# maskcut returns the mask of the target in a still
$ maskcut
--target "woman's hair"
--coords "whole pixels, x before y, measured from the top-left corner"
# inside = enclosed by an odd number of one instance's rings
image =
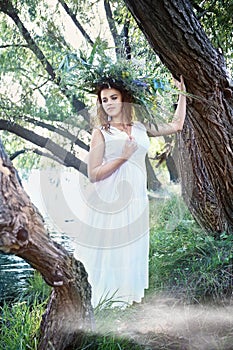
[[[101,98],[101,94],[102,90],[112,88],[117,90],[121,93],[123,105],[122,110],[125,119],[128,124],[131,124],[133,120],[133,111],[132,104],[134,101],[132,94],[124,88],[122,83],[114,81],[110,79],[108,80],[107,80],[97,87],[97,117],[100,124],[105,130],[108,130],[110,125],[109,126],[108,116],[106,112],[104,110],[102,104]]]

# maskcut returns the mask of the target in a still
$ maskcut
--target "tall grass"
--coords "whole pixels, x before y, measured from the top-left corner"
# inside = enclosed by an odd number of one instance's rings
[[[5,303],[0,309],[0,350],[25,350],[31,349],[36,350],[38,343],[38,335],[41,318],[44,312],[47,299],[49,295],[50,289],[43,280],[41,276],[36,271],[34,276],[28,279],[27,287],[11,304]]]

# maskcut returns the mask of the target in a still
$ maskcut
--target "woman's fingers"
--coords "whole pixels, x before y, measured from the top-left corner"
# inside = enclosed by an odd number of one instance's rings
[[[186,91],[186,89],[183,77],[184,76],[180,75],[180,81],[179,81],[174,78],[173,77],[174,83],[174,84],[176,87],[177,88],[181,91]]]
[[[138,148],[138,146],[135,140],[133,139],[135,138],[129,137],[130,138],[126,140],[123,150],[122,155],[123,158],[128,159],[132,156],[132,155]]]

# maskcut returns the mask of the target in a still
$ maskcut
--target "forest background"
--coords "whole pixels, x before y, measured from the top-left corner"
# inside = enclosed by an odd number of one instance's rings
[[[105,1],[66,1],[1,1],[1,59],[1,115],[0,124],[2,141],[21,177],[26,179],[31,169],[39,169],[46,164],[45,159],[49,159],[63,166],[76,169],[82,176],[86,175],[85,157],[90,136],[89,108],[95,103],[95,99],[87,87],[85,79],[95,65],[100,70],[115,61],[124,62],[131,75],[135,73],[136,66],[137,78],[146,78],[153,82],[159,106],[157,110],[162,113],[166,110],[168,117],[173,113],[169,108],[175,101],[177,93],[172,87],[171,72],[176,75],[182,73],[187,81],[189,105],[188,123],[185,130],[191,141],[191,158],[188,154],[184,159],[177,160],[177,149],[187,149],[187,138],[181,146],[181,139],[173,137],[158,140],[152,149],[151,158],[157,156],[157,160],[147,159],[148,185],[152,198],[156,197],[158,201],[151,200],[151,217],[150,284],[153,291],[165,291],[190,301],[213,300],[228,300],[232,293],[232,180],[232,144],[228,144],[227,137],[221,139],[222,143],[229,150],[224,156],[224,166],[219,162],[219,168],[208,168],[208,154],[210,163],[212,153],[218,162],[224,152],[218,144],[220,153],[209,139],[216,140],[215,130],[210,125],[219,126],[219,121],[214,119],[207,126],[208,135],[204,134],[203,126],[197,118],[195,123],[190,116],[195,100],[201,104],[199,90],[203,91],[203,87],[195,76],[180,69],[176,71],[164,58],[163,53],[156,55],[123,2]],[[205,31],[213,47],[226,62],[214,62],[223,68],[225,83],[223,97],[232,108],[232,2],[218,1],[192,1],[190,7]],[[181,188],[184,201],[175,192],[164,198],[164,186],[170,181],[182,183]],[[224,132],[232,136],[232,113],[228,123],[224,122]],[[182,161],[186,164],[188,157],[192,176],[188,178],[182,167]],[[214,183],[213,177],[223,179],[224,187]],[[18,330],[23,343],[22,349],[28,341]],[[213,82],[219,81],[219,72],[215,72]],[[18,344],[17,340],[3,332],[2,334]],[[205,102],[211,103],[206,91]],[[174,46],[174,55],[180,49]],[[224,197],[216,189],[218,185]],[[192,145],[193,138],[199,141]],[[178,189],[174,185],[168,189]],[[2,325],[7,320],[2,317]],[[191,135],[194,129],[196,138]],[[161,97],[165,104],[161,106]],[[33,335],[30,329],[29,339]],[[211,106],[215,109],[214,100]],[[12,343],[8,348],[13,350]],[[218,113],[214,110],[213,115]],[[183,9],[179,8],[181,14]]]

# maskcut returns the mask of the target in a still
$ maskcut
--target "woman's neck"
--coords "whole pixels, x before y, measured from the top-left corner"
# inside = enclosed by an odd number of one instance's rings
[[[114,117],[111,117],[111,120],[108,122],[112,125],[125,125],[130,124],[130,123],[127,118],[125,118],[122,114]]]
[[[111,121],[108,123],[112,126],[121,126],[132,125],[132,123],[120,121]]]

